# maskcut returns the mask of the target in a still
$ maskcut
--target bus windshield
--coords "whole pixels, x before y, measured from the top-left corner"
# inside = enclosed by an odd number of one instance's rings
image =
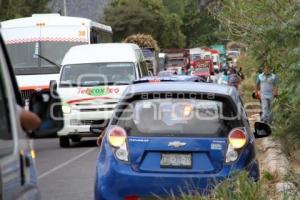
[[[39,42],[17,43],[11,44],[7,44],[7,48],[13,66],[17,75],[26,74],[41,74],[45,73],[49,74],[54,73],[58,73],[59,69],[55,66],[35,55],[38,54],[46,58],[59,65],[60,65],[63,58],[66,52],[73,46],[83,44],[85,43],[80,42],[43,42]]]

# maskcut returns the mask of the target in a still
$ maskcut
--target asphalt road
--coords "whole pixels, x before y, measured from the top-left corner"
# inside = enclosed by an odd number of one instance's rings
[[[38,177],[38,181],[42,197],[43,200],[89,200],[94,199],[93,189],[94,185],[95,171],[96,161],[99,149],[96,145],[95,138],[84,139],[82,142],[76,144],[69,148],[60,148],[59,146],[58,139],[44,139],[34,140],[34,147],[37,153],[37,167],[39,175]]]

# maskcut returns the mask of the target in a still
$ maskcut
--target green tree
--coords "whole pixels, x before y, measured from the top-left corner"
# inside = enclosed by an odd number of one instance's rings
[[[49,12],[47,5],[48,1],[46,0],[34,0],[36,1],[28,0],[4,0],[0,1],[0,21],[17,18],[30,16],[34,13],[42,13]]]
[[[180,47],[184,46],[184,36],[181,31],[180,26],[181,21],[179,17],[169,13],[165,7],[162,0],[118,0],[105,10],[105,19],[106,23],[111,25],[113,29],[114,33],[113,37],[114,41],[120,41],[130,35],[138,33],[151,34],[158,42],[160,47],[164,48],[171,46],[169,41],[173,41],[177,45],[174,47]],[[173,33],[174,28],[177,30]]]
[[[172,13],[176,13],[177,15],[181,17],[183,16],[185,11],[184,9],[187,2],[187,0],[163,0],[163,2],[168,11]]]
[[[182,29],[186,37],[186,43],[188,47],[203,46],[207,46],[217,42],[223,41],[225,38],[222,31],[219,21],[215,17],[209,13],[208,9],[204,5],[204,7],[200,6],[198,1],[188,0],[187,4],[185,5],[184,12]]]

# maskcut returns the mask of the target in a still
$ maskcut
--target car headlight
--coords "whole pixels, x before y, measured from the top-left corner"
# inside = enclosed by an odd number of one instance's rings
[[[72,110],[70,105],[69,104],[66,104],[62,105],[62,110],[64,114],[70,114]]]

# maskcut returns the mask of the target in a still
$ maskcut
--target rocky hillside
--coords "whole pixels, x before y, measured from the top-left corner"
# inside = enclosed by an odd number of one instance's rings
[[[50,0],[49,3],[49,7],[51,11],[52,12],[64,14],[64,3],[65,1],[66,13],[68,16],[72,16],[83,17],[91,19],[95,21],[102,22],[104,21],[104,8],[114,0]]]

